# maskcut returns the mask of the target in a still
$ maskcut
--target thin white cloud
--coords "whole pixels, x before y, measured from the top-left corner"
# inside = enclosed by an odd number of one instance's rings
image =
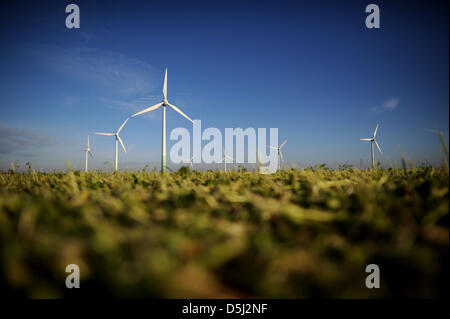
[[[74,48],[50,45],[40,45],[28,47],[22,52],[36,63],[63,76],[69,77],[85,83],[91,86],[116,95],[147,95],[155,89],[155,82],[153,78],[155,71],[151,65],[142,61],[122,54],[94,48]]]
[[[396,109],[398,107],[399,103],[399,99],[397,98],[390,98],[383,103],[383,107],[386,109]]]
[[[78,29],[79,30],[75,30],[77,31],[72,34],[76,34],[74,35],[78,36],[85,42],[87,42],[91,40],[92,38],[93,37],[89,34],[84,32],[82,32]]]
[[[399,107],[400,102],[399,98],[390,98],[386,100],[380,105],[372,108],[371,110],[375,112],[391,111]]]
[[[51,146],[56,144],[56,140],[44,132],[35,130],[8,127],[0,124],[0,154],[7,155],[8,154],[23,156],[34,156],[35,152],[44,147]]]
[[[161,102],[161,96],[153,95],[148,96],[130,99],[108,98],[102,97],[98,100],[103,104],[107,105],[111,107],[125,112],[129,115],[131,115],[144,109]],[[155,112],[149,112],[141,115],[148,118],[154,118]]]

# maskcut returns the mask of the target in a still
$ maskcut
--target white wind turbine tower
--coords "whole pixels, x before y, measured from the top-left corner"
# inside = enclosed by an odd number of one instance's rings
[[[232,161],[234,161],[234,159],[230,156],[225,153],[225,149],[223,147],[223,152],[224,156],[223,156],[222,160],[224,164],[224,170],[226,173],[226,160],[227,158],[231,160]]]
[[[371,143],[371,153],[372,165],[372,169],[376,168],[375,167],[374,150],[374,146],[373,144],[375,143],[381,155],[382,155],[382,152],[380,147],[376,140],[376,136],[379,125],[377,124],[372,138],[363,138],[359,140],[370,141]]]
[[[284,159],[281,150],[287,142],[287,138],[279,147],[267,146],[269,148],[274,149],[278,151],[278,169],[281,170],[281,160],[284,164]]]
[[[161,172],[165,172],[167,167],[166,164],[166,106],[169,106],[184,117],[193,123],[193,121],[177,107],[169,103],[167,99],[167,67],[165,71],[165,76],[163,90],[163,98],[162,102],[152,106],[132,115],[131,117],[134,117],[144,113],[152,111],[157,109],[161,106],[163,106],[162,129],[162,147],[161,168]]]
[[[120,132],[129,119],[128,117],[123,124],[120,127],[116,133],[96,133],[94,134],[100,135],[111,136],[115,136],[115,159],[114,168],[116,172],[118,169],[118,143],[119,141],[124,151],[126,152],[126,150],[122,140],[119,135]]]
[[[88,170],[88,153],[93,159],[93,156],[90,150],[90,144],[89,135],[88,138],[88,142],[87,146],[88,145],[86,149],[85,150],[85,172],[89,171]]]

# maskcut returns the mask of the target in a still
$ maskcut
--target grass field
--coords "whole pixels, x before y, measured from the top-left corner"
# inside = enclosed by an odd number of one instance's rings
[[[173,173],[162,174],[155,172],[85,173],[74,171],[55,173],[0,173],[0,287],[2,293],[12,296],[37,297],[62,297],[76,294],[86,296],[151,297],[357,297],[437,297],[448,293],[448,253],[449,179],[448,168],[380,169],[375,171],[347,168],[336,170],[324,169],[284,170],[272,175],[260,175],[255,172],[192,172],[185,168]],[[81,288],[75,292],[65,288],[66,264],[79,264],[81,272]],[[365,266],[371,263],[378,264],[381,272],[381,288],[368,290],[365,286]]]

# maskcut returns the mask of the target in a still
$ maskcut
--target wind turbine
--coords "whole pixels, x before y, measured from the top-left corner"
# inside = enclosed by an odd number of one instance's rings
[[[128,117],[123,124],[120,127],[116,133],[96,133],[94,134],[100,135],[111,136],[115,136],[115,157],[114,170],[117,171],[118,169],[118,143],[119,141],[124,151],[126,152],[126,150],[122,140],[119,135],[120,132],[129,119]]]
[[[169,103],[167,99],[167,69],[166,67],[163,89],[163,98],[162,102],[152,106],[132,115],[131,118],[142,114],[148,112],[158,109],[161,106],[163,106],[162,129],[162,147],[161,168],[161,172],[165,172],[167,167],[166,164],[166,106],[169,106],[184,117],[193,123],[193,121],[177,107]]]
[[[186,158],[185,160],[189,160],[189,164],[190,170],[193,170],[193,155],[190,159]]]
[[[269,148],[277,150],[278,154],[278,169],[281,170],[281,162],[282,160],[284,164],[284,159],[281,150],[287,142],[287,138],[279,147],[267,146]]]
[[[88,153],[93,159],[93,156],[90,150],[90,144],[89,135],[88,138],[88,145],[86,149],[85,150],[85,172],[89,171],[88,170]]]
[[[223,149],[223,153],[224,155],[222,159],[222,160],[224,163],[224,170],[226,173],[226,160],[227,158],[233,161],[234,161],[234,159],[226,154],[225,151],[224,147]]]
[[[381,155],[382,155],[382,152],[380,147],[376,140],[376,136],[379,125],[377,124],[372,138],[363,138],[359,140],[370,141],[371,143],[371,153],[372,165],[372,169],[376,168],[375,167],[374,150],[374,146],[373,144],[375,143]]]

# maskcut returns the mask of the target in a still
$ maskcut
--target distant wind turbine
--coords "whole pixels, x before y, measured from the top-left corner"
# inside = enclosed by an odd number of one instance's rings
[[[281,150],[287,142],[287,138],[279,147],[267,146],[269,148],[277,150],[278,154],[278,169],[281,170],[281,160],[284,164],[284,159]]]
[[[114,170],[114,163],[112,158],[111,160],[105,161],[104,164],[107,170],[108,170],[110,164],[111,166]]]
[[[90,144],[89,135],[88,137],[88,141],[87,148],[85,150],[85,172],[89,171],[88,170],[88,153],[93,159],[93,156],[90,149]]]
[[[230,156],[225,153],[225,149],[223,147],[223,152],[224,156],[223,156],[222,160],[224,164],[224,170],[226,173],[226,160],[227,158],[233,161],[235,160]]]
[[[189,160],[189,164],[190,170],[193,170],[193,155],[190,159],[186,158],[185,160]]]
[[[120,132],[129,119],[128,117],[123,124],[120,127],[116,133],[96,133],[94,134],[100,135],[111,136],[115,136],[115,157],[114,170],[117,171],[118,169],[118,143],[119,141],[124,151],[126,152],[126,150],[122,140],[119,135]]]
[[[376,136],[378,129],[379,125],[377,124],[372,138],[363,138],[359,140],[370,141],[371,143],[371,153],[372,165],[372,169],[376,168],[375,167],[374,150],[374,146],[373,144],[375,143],[381,155],[383,154],[379,145],[376,140]]]
[[[169,106],[184,117],[193,123],[193,121],[177,107],[169,103],[167,99],[167,67],[165,71],[165,76],[163,88],[163,98],[162,102],[152,106],[132,115],[131,118],[142,114],[148,112],[158,109],[161,106],[163,106],[162,129],[162,147],[161,168],[161,172],[165,172],[167,167],[166,162],[166,106]]]

